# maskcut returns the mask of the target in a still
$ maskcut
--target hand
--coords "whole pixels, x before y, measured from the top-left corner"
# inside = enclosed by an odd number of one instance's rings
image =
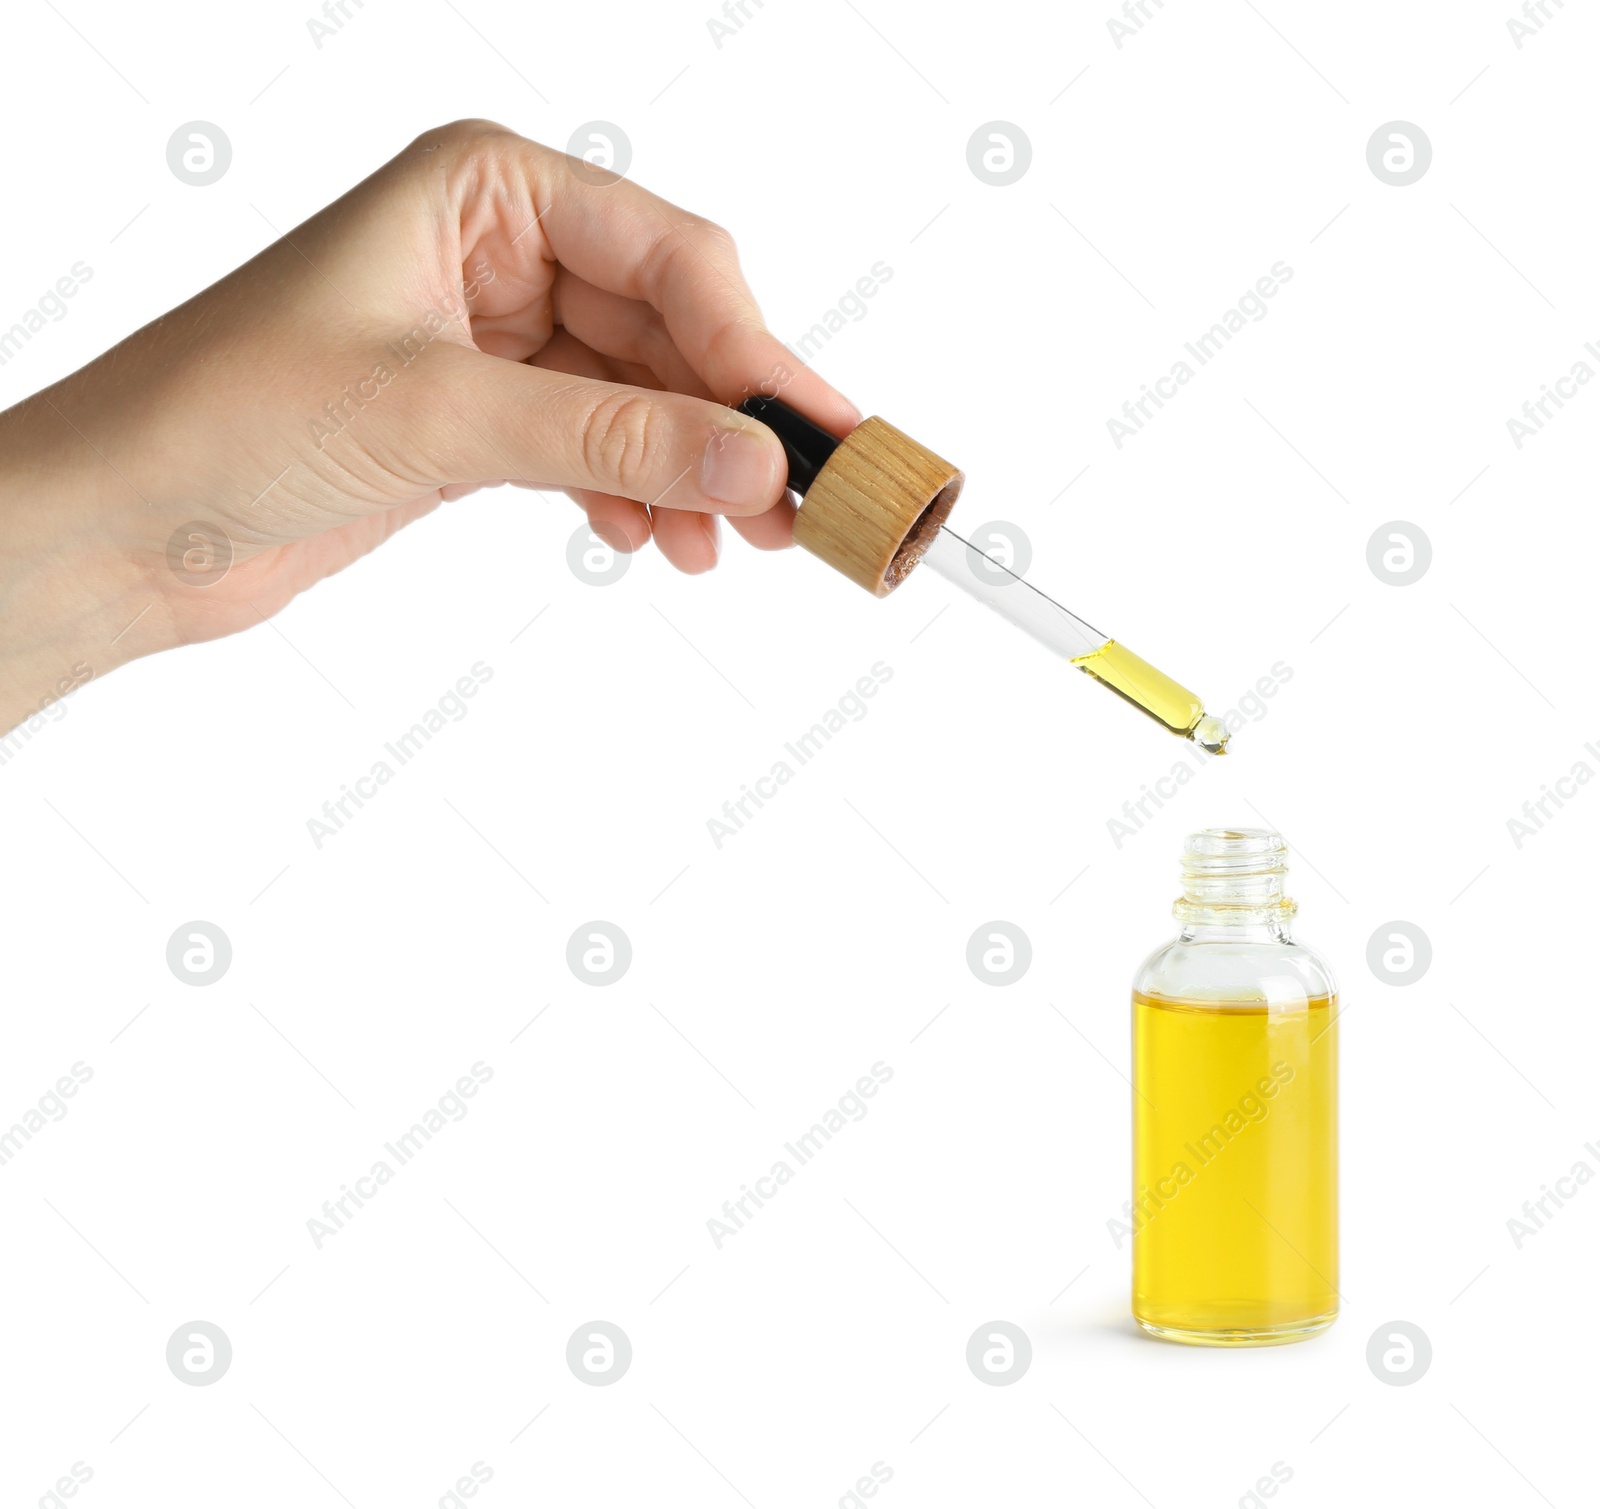
[[[486,122],[461,122],[426,134],[362,184],[233,273],[67,379],[0,416],[0,678],[0,731],[33,713],[62,687],[143,654],[248,629],[441,503],[498,481],[568,491],[586,510],[594,531],[619,550],[637,549],[651,537],[679,570],[704,572],[718,560],[718,513],[759,549],[783,548],[792,538],[782,450],[770,431],[727,407],[756,392],[776,393],[839,435],[861,415],[766,330],[727,233],[632,184]]]

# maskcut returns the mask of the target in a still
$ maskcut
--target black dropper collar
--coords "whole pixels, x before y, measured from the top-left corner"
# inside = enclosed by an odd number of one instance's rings
[[[803,496],[840,443],[837,439],[776,398],[756,394],[738,405],[738,411],[766,425],[776,433],[785,451],[788,464],[788,487]]]

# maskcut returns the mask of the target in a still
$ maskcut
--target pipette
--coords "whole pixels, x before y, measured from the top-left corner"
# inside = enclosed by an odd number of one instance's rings
[[[776,399],[759,395],[738,405],[741,412],[771,427],[784,445],[789,467],[788,485],[803,498],[795,523],[795,541],[879,597],[889,594],[922,562],[1177,735],[1190,738],[1214,755],[1225,752],[1229,735],[1221,720],[1206,713],[1200,698],[1113,639],[1101,633],[944,525],[965,480],[961,472],[879,417],[869,418],[840,441]]]

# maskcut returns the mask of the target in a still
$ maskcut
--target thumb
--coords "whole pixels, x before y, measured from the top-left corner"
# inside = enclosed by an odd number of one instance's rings
[[[744,516],[764,513],[782,497],[788,470],[781,444],[769,428],[721,404],[676,393],[593,380],[457,348],[445,351],[421,436],[445,481],[466,482],[513,477],[551,488],[586,489],[673,509]]]

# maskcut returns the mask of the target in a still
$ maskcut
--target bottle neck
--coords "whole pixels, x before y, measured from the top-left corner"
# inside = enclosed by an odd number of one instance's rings
[[[1286,846],[1280,836],[1263,830],[1210,830],[1190,836],[1183,855],[1182,894],[1172,909],[1182,926],[1181,942],[1242,942],[1284,944],[1291,942],[1290,925],[1298,906],[1285,894]]]

